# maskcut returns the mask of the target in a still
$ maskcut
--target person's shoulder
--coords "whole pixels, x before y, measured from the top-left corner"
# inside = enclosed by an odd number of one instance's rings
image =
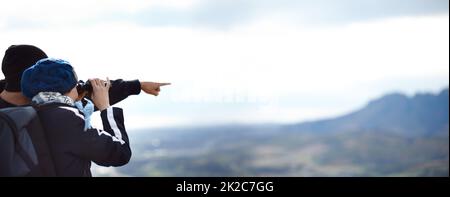
[[[84,115],[75,107],[69,105],[63,104],[53,104],[50,106],[45,106],[41,107],[40,111],[45,115],[48,115],[54,117],[58,119],[84,119]]]

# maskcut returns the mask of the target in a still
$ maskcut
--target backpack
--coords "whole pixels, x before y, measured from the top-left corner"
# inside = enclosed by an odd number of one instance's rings
[[[39,119],[37,110],[32,106],[25,106],[21,107],[13,107],[0,109],[0,176],[56,176],[56,172],[50,150],[45,136],[45,132]]]

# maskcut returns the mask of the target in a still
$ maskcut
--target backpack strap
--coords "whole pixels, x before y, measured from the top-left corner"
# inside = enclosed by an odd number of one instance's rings
[[[26,152],[20,144],[20,142],[18,134],[18,129],[13,120],[8,116],[6,114],[0,113],[1,118],[5,120],[8,125],[12,130],[12,134],[13,134],[15,150],[17,151],[27,166],[30,170],[33,169],[36,164],[34,163],[29,154],[29,153]]]

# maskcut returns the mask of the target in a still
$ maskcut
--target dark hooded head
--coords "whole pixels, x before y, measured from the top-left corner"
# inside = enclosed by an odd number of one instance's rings
[[[4,89],[11,92],[21,92],[21,80],[23,72],[28,68],[34,65],[38,61],[48,57],[44,51],[35,46],[29,45],[11,45],[6,51],[2,63],[2,71],[5,77],[5,85]]]

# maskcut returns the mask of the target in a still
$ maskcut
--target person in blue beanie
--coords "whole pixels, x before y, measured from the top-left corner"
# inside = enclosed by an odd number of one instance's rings
[[[97,79],[90,80],[92,87],[92,101],[99,110],[104,129],[93,128],[88,121],[85,113],[86,109],[76,104],[80,102],[77,90],[77,76],[73,68],[68,61],[58,59],[46,58],[41,60],[23,72],[21,79],[21,86],[22,94],[28,98],[34,105],[39,106],[39,116],[42,124],[45,130],[48,143],[53,159],[57,176],[92,176],[90,169],[91,165],[91,161],[101,166],[121,166],[127,164],[131,157],[131,151],[128,136],[125,129],[123,113],[122,109],[110,106],[108,91],[110,87],[110,82]]]

